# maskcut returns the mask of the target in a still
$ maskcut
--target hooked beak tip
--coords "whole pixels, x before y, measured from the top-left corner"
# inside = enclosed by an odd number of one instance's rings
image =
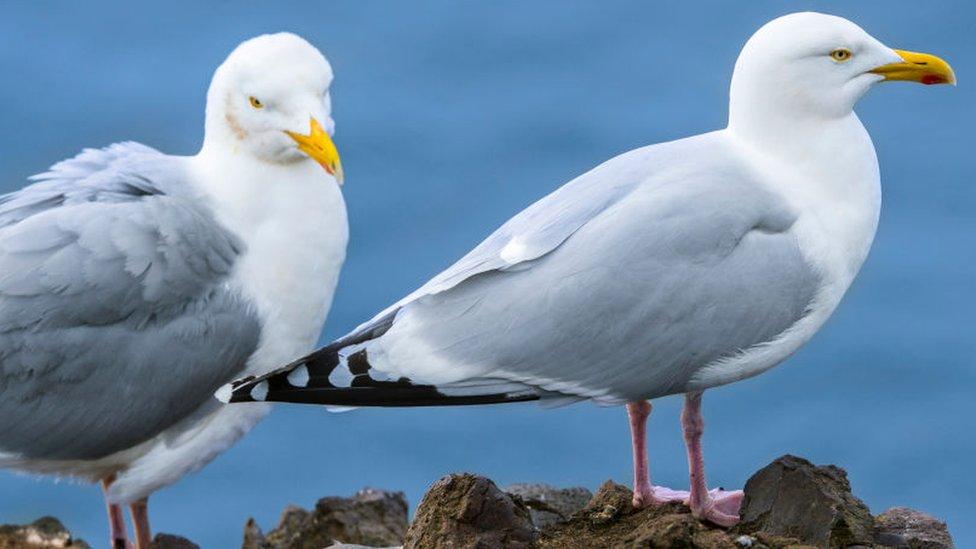
[[[944,60],[934,55],[903,50],[893,50],[902,60],[877,67],[869,72],[883,76],[883,80],[896,81],[911,81],[927,85],[945,84],[956,85],[956,76],[950,65]]]
[[[322,166],[326,172],[333,176],[341,186],[343,182],[343,174],[340,157],[336,147],[329,134],[323,129],[321,125],[314,117],[309,117],[310,133],[306,135],[286,130],[284,132],[297,143],[298,149]]]

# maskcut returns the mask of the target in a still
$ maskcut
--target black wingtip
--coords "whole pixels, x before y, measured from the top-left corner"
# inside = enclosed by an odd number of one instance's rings
[[[386,330],[378,329],[366,334],[357,334],[339,340],[287,365],[260,376],[248,376],[221,387],[214,395],[223,403],[263,402],[283,402],[352,407],[404,407],[478,405],[532,401],[541,399],[539,392],[533,389],[504,392],[485,387],[485,392],[477,393],[453,394],[450,390],[433,385],[416,383],[406,378],[390,379],[370,365],[366,350],[362,348],[352,351],[355,346],[381,334]],[[349,350],[348,354],[340,357],[342,350]]]
[[[532,401],[541,399],[539,393],[534,391],[504,392],[489,392],[477,394],[450,394],[433,385],[415,383],[405,378],[394,380],[377,380],[368,375],[369,368],[364,351],[349,356],[343,367],[347,367],[353,377],[348,387],[337,387],[328,380],[329,374],[339,362],[330,356],[314,355],[262,376],[250,376],[225,385],[216,393],[216,397],[224,403],[265,402],[278,402],[350,407],[407,407],[454,406],[496,404]],[[323,368],[322,358],[329,365]]]

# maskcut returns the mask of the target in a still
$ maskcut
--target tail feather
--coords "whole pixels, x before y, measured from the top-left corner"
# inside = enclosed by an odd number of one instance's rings
[[[344,407],[436,406],[490,404],[538,400],[543,396],[538,389],[526,385],[500,380],[470,380],[465,383],[441,386],[417,383],[405,378],[393,379],[370,365],[367,352],[361,345],[369,337],[361,340],[341,340],[320,349],[290,364],[261,376],[249,376],[222,387],[215,395],[223,402],[253,402],[258,401],[302,403]]]

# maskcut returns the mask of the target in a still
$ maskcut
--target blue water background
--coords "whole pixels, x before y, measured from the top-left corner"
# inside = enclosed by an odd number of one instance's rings
[[[291,29],[326,51],[337,73],[333,94],[352,234],[349,256],[322,341],[339,335],[437,273],[517,211],[589,167],[626,150],[724,126],[728,80],[740,46],[764,21],[791,11],[813,9],[847,16],[893,47],[938,53],[952,62],[961,80],[958,88],[898,84],[879,86],[857,108],[879,150],[885,205],[872,254],[841,308],[816,338],[786,364],[757,378],[706,393],[706,457],[711,483],[733,488],[774,457],[787,452],[846,467],[856,492],[877,512],[906,503],[948,520],[960,547],[976,546],[973,513],[976,398],[974,311],[976,291],[976,141],[976,6],[967,2],[794,2],[506,1],[177,2],[143,3],[4,3],[0,21],[0,191],[15,190],[30,175],[83,148],[131,138],[172,153],[193,154],[201,142],[205,90],[213,70],[238,42],[259,33]],[[624,410],[582,404],[547,412],[531,406],[409,410],[365,410],[335,416],[315,407],[281,406],[247,438],[201,472],[152,497],[151,514],[156,530],[185,534],[207,548],[237,547],[248,515],[268,529],[286,503],[310,506],[319,496],[351,493],[366,485],[405,491],[414,506],[428,485],[445,473],[465,470],[488,475],[500,483],[535,481],[594,487],[607,478],[629,482],[630,459]],[[105,520],[97,488],[0,472],[0,523],[29,521],[51,513],[96,546],[104,544]],[[686,463],[677,419],[681,399],[657,401],[650,427],[652,474],[657,482],[686,487]]]

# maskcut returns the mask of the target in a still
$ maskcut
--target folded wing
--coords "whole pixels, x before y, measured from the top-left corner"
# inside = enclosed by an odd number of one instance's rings
[[[34,178],[34,184],[0,199],[0,451],[30,459],[94,459],[134,446],[195,412],[221,383],[239,373],[258,342],[259,324],[244,299],[224,284],[242,245],[217,223],[194,197],[178,162],[147,147],[127,142],[101,150],[88,150]]]
[[[631,152],[577,179],[517,216],[453,267],[348,336],[271,375],[244,381],[223,392],[233,400],[275,400],[347,405],[461,404],[537,399],[565,402],[585,398],[610,403],[680,392],[698,370],[715,361],[772,340],[804,317],[820,286],[819,276],[803,257],[791,229],[797,217],[791,208],[757,181],[757,176],[707,136]],[[381,393],[380,388],[397,389],[397,397]],[[706,159],[690,165],[684,158]],[[405,395],[421,396],[415,404]]]

